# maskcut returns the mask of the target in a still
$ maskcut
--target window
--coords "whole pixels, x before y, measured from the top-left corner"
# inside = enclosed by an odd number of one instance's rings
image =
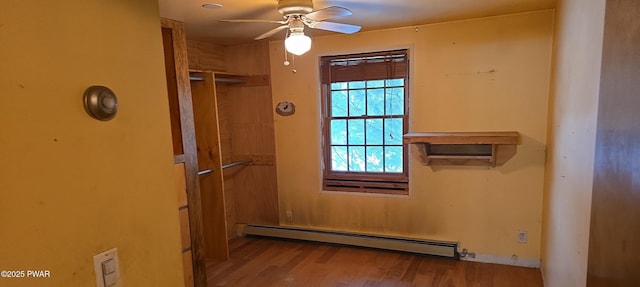
[[[408,59],[407,50],[397,50],[362,54],[321,57],[321,64],[323,115],[323,190],[393,194],[408,194],[407,148],[403,143],[402,136],[407,133],[408,119]]]

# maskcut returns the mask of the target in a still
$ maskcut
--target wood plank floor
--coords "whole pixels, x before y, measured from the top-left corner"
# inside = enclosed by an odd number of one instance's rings
[[[221,286],[335,286],[344,287],[359,286],[368,287],[381,286],[478,287],[490,286],[495,287],[543,287],[540,271],[536,269],[462,261],[395,252],[293,241],[257,238],[236,238],[229,241],[230,259],[224,262],[207,262],[208,287]]]

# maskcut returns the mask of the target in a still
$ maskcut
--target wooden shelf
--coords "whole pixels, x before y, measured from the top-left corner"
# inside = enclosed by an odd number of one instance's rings
[[[510,131],[506,132],[422,132],[408,133],[403,136],[403,142],[406,144],[412,144],[417,148],[421,162],[425,165],[458,165],[481,166],[491,166],[493,167],[502,165],[516,153],[519,136],[518,132]]]

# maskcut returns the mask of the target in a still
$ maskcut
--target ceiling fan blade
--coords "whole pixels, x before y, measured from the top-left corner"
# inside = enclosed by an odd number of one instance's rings
[[[321,21],[332,18],[344,16],[349,16],[353,13],[348,9],[342,7],[336,6],[331,6],[329,7],[310,12],[304,15],[305,18],[317,21]]]
[[[254,38],[256,40],[264,39],[269,37],[275,34],[280,31],[288,28],[290,26],[286,25],[282,25],[266,32]]]
[[[285,24],[288,22],[286,21],[281,21],[269,20],[265,20],[245,19],[235,19],[228,20],[225,19],[221,20],[217,20],[220,22],[240,23],[270,23]]]
[[[318,29],[336,32],[347,34],[351,34],[357,32],[361,29],[361,27],[356,25],[347,24],[331,22],[316,22],[310,24],[309,27],[316,29]]]

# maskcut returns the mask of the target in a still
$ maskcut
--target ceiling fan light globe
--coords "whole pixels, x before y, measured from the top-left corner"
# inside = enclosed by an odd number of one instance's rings
[[[287,51],[295,55],[301,55],[305,53],[310,50],[311,46],[311,38],[307,36],[302,33],[292,33],[285,41],[285,47]]]

